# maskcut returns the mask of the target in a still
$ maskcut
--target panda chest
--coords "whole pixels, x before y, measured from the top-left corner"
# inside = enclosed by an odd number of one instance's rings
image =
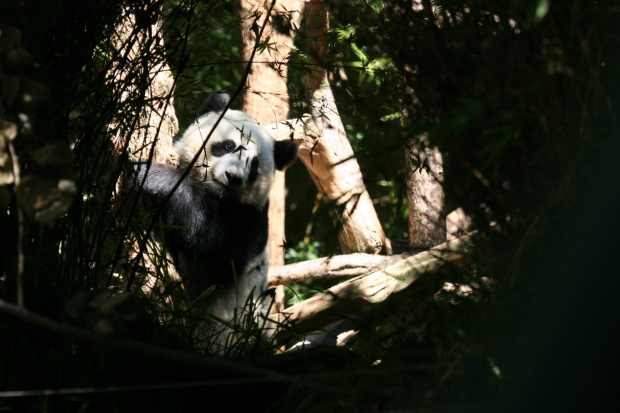
[[[263,253],[267,244],[268,228],[267,205],[261,210],[249,205],[242,204],[233,200],[219,199],[216,207],[209,210],[210,214],[204,217],[204,227],[199,237],[198,251],[194,251],[194,255],[197,259],[196,265],[202,268],[202,272],[218,284],[225,285],[248,270],[248,264],[257,256]]]

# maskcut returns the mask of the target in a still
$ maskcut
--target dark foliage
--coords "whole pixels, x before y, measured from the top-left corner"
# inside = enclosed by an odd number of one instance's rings
[[[113,386],[210,381],[209,386],[1,400],[0,406],[20,411],[87,411],[102,410],[177,411],[189,408],[245,404],[254,410],[309,411],[592,411],[614,402],[609,391],[618,372],[615,293],[619,287],[614,240],[619,228],[617,214],[618,147],[617,111],[620,95],[618,2],[519,0],[492,2],[487,0],[414,2],[396,0],[384,2],[330,1],[333,20],[326,62],[337,102],[385,230],[393,239],[407,237],[403,177],[404,143],[425,131],[444,154],[447,203],[464,209],[480,228],[484,261],[465,271],[447,271],[445,280],[475,287],[471,297],[422,293],[363,317],[365,326],[347,350],[338,348],[266,358],[238,351],[237,356],[278,371],[310,377],[303,385],[284,383],[227,383],[231,375],[162,361],[56,335],[0,314],[0,383],[3,390]],[[0,3],[0,23],[21,29],[21,45],[33,55],[36,65],[10,66],[2,54],[1,73],[36,80],[49,88],[49,99],[33,107],[8,102],[2,90],[3,117],[21,125],[15,144],[24,175],[47,172],[32,153],[49,143],[60,143],[73,149],[72,167],[78,188],[70,211],[51,227],[25,220],[25,295],[27,308],[47,317],[88,328],[103,320],[112,325],[114,334],[187,351],[194,345],[184,320],[192,320],[192,310],[171,315],[142,302],[148,311],[135,318],[118,306],[112,316],[96,309],[71,319],[64,305],[80,291],[117,286],[114,274],[141,269],[127,258],[123,237],[141,231],[145,223],[136,218],[137,228],[130,228],[118,218],[137,213],[128,203],[113,209],[111,202],[124,162],[109,149],[109,126],[114,119],[123,132],[131,131],[145,102],[143,86],[129,99],[121,99],[124,83],[109,87],[111,64],[116,61],[108,43],[123,6],[140,10],[136,26],[150,25],[160,4],[137,1],[71,1],[24,0]],[[208,92],[234,89],[240,76],[236,6],[231,2],[170,1],[164,3],[166,49],[157,53],[174,68],[180,123],[186,125]],[[303,243],[304,237],[328,242],[333,223],[302,178],[288,192],[301,211],[288,242],[305,244],[308,253],[316,253],[319,244]],[[1,216],[0,298],[15,301],[17,208],[15,200]],[[297,97],[292,117],[305,109],[301,85],[309,51],[302,24],[290,65],[290,89]],[[146,85],[138,72],[126,84]],[[28,123],[21,120],[19,113],[29,113]],[[482,289],[484,279],[493,285]]]

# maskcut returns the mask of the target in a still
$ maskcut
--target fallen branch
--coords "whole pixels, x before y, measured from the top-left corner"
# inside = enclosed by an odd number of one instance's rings
[[[404,259],[401,255],[389,256],[375,255],[362,253],[349,254],[322,258],[271,268],[269,270],[268,282],[270,287],[280,285],[296,283],[315,279],[345,277],[354,277],[374,272]]]
[[[296,335],[320,329],[339,321],[345,320],[384,305],[397,299],[414,288],[421,288],[428,283],[437,281],[436,275],[448,265],[458,268],[462,268],[472,264],[475,260],[475,251],[471,240],[474,233],[445,243],[432,249],[402,260],[381,270],[346,281],[289,308],[281,314],[283,324],[291,327],[281,330],[277,335],[277,342],[284,343]]]
[[[281,266],[269,268],[268,282],[270,287],[307,281],[316,279],[346,277],[355,277],[371,273],[393,264],[408,257],[407,255],[386,256],[360,253],[349,254],[322,258]],[[472,227],[471,218],[465,215],[462,209],[458,209],[449,214],[446,220],[448,229],[447,235],[448,241],[455,240],[471,231]]]

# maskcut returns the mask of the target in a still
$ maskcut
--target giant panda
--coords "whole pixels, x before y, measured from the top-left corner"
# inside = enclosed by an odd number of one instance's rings
[[[173,145],[180,156],[180,168],[156,163],[139,166],[136,178],[147,201],[159,207],[164,229],[165,243],[173,258],[183,281],[188,302],[193,303],[200,297],[200,304],[208,314],[229,323],[250,305],[257,316],[265,316],[269,305],[267,285],[268,257],[267,243],[269,195],[276,169],[283,170],[296,160],[298,148],[292,141],[277,141],[249,115],[241,111],[227,110],[216,127],[216,122],[229,102],[228,94],[218,93],[206,100],[196,120]],[[197,161],[167,202],[163,204],[198,152]],[[221,345],[227,338],[222,336],[218,341]],[[212,292],[202,295],[210,288]]]

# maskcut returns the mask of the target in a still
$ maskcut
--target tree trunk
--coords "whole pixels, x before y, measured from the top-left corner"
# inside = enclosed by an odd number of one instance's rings
[[[247,113],[263,126],[276,123],[287,119],[289,110],[289,98],[287,86],[287,61],[294,39],[293,27],[299,27],[301,13],[299,0],[278,0],[273,9],[270,16],[266,15],[265,3],[259,0],[241,0],[243,27],[242,31],[243,41],[243,57],[248,60],[256,41],[256,36],[254,28],[263,26],[268,16],[269,18],[261,42],[267,39],[270,44],[269,49],[255,55],[244,93],[242,110]],[[285,173],[277,170],[270,195],[268,248],[269,252],[269,266],[280,266],[284,265],[285,215]],[[273,310],[277,312],[283,310],[284,300],[284,291],[282,286],[276,288]]]
[[[164,44],[161,28],[162,23],[160,18],[152,25],[148,26],[137,24],[134,12],[129,6],[124,11],[124,17],[109,41],[118,54],[108,75],[114,87],[121,91],[119,98],[128,112],[121,118],[115,120],[109,125],[115,152],[120,156],[127,156],[130,161],[149,160],[178,166],[179,158],[172,145],[172,138],[179,132],[178,124],[173,105],[173,94],[174,80],[171,70],[162,57],[164,53]],[[125,121],[137,119],[136,124],[129,124]]]
[[[425,250],[446,242],[446,216],[443,183],[443,166],[442,155],[437,147],[429,147],[426,135],[422,135],[410,140],[406,148],[406,176],[407,194],[409,205],[409,230],[410,246],[415,250]]]
[[[112,85],[118,92],[120,101],[124,109],[123,116],[112,121],[108,126],[114,150],[120,159],[126,159],[130,161],[154,161],[176,166],[180,160],[172,145],[172,139],[178,132],[178,124],[173,105],[174,78],[170,69],[165,61],[161,17],[153,25],[136,18],[136,13],[142,16],[150,11],[160,16],[159,7],[154,3],[148,7],[153,10],[135,10],[128,6],[124,9],[124,16],[110,39],[110,43],[118,55],[114,60],[108,76]],[[147,243],[141,258],[141,264],[145,271],[139,282],[143,293],[156,299],[159,289],[163,287],[162,280],[168,277],[176,281],[181,281],[169,255],[162,261],[162,245],[151,238]],[[129,259],[134,260],[139,254],[139,244],[134,240],[129,243]],[[119,192],[121,183],[116,184]]]

